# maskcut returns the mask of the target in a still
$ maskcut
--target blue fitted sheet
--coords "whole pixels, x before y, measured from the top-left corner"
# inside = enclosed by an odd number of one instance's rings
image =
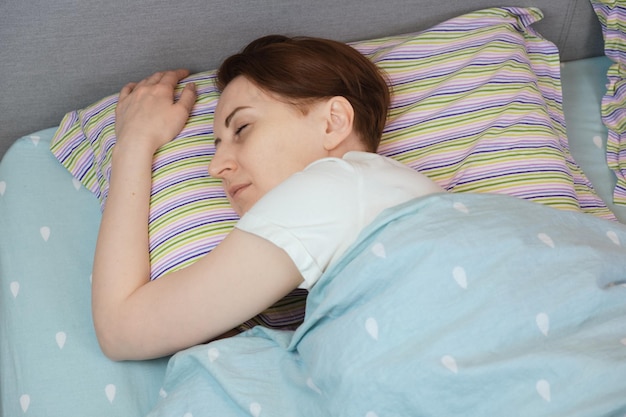
[[[92,193],[81,187],[47,150],[54,129],[48,129],[20,139],[14,144],[0,164],[0,256],[0,406],[0,416],[124,416],[142,414],[157,400],[166,361],[113,363],[100,352],[93,329],[90,301],[90,280],[92,261],[100,215],[99,205]]]

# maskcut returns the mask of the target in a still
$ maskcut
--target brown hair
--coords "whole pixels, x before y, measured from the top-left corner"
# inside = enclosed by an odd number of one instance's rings
[[[320,38],[300,37],[291,38],[279,35],[270,35],[253,41],[239,53],[227,58],[218,69],[216,84],[220,92],[235,78],[242,75],[262,89],[285,98],[295,105],[305,105],[320,99],[336,96],[343,96],[350,102],[355,112],[354,125],[355,130],[369,151],[376,151],[385,125],[390,101],[389,88],[382,73],[377,66],[353,48],[344,43]]]

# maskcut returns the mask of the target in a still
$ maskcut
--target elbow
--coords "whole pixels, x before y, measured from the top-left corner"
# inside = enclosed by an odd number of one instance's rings
[[[115,326],[109,324],[107,325],[100,323],[98,324],[94,319],[96,337],[101,350],[106,357],[113,361],[122,361],[131,359],[126,352],[122,349],[123,343],[121,343],[118,329],[115,329]]]
[[[132,348],[136,344],[136,340],[132,337],[133,333],[129,327],[129,320],[122,314],[117,314],[110,312],[106,314],[93,311],[93,319],[96,337],[101,350],[106,357],[114,361],[119,361],[143,359],[137,356],[137,349]]]
[[[111,360],[117,362],[123,361],[132,359],[125,355],[118,349],[113,345],[109,343],[104,342],[102,338],[98,338],[98,340],[101,350],[106,357]]]
[[[150,343],[145,331],[144,324],[137,320],[133,320],[131,314],[126,314],[120,309],[116,309],[118,310],[116,314],[99,315],[94,313],[94,325],[96,337],[101,350],[106,357],[113,361],[146,360],[153,359],[167,355],[155,349],[154,343]]]

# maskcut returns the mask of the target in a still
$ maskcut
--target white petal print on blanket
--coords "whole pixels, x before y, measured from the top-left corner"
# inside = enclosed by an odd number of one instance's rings
[[[58,345],[59,349],[63,349],[64,346],[66,342],[67,336],[65,332],[61,331],[57,333],[56,333],[55,337],[57,345]]]
[[[378,331],[379,333],[378,325],[377,321],[374,318],[370,317],[365,322],[365,328],[367,332],[374,340],[378,340]]]
[[[548,235],[544,233],[539,233],[537,236],[543,243],[552,248],[556,247],[551,237]]]
[[[32,142],[35,146],[39,146],[38,145],[40,141],[41,137],[37,135],[31,135],[30,138]]]
[[[80,181],[78,179],[74,178],[72,178],[72,183],[74,188],[78,191],[80,189],[81,185]]]
[[[373,411],[368,411],[365,416],[366,417],[378,417],[377,413],[376,413]]]
[[[211,363],[215,361],[219,357],[220,353],[218,349],[216,348],[210,348],[207,353],[209,360]]]
[[[602,137],[601,137],[597,135],[592,138],[593,145],[594,144],[598,149],[602,149],[603,147],[603,142]]]
[[[317,388],[317,386],[312,379],[313,378],[308,378],[306,382],[307,386],[312,390],[317,393],[321,395],[322,393],[322,392],[318,386]]]
[[[47,242],[50,236],[51,232],[50,228],[46,226],[44,226],[40,228],[40,234],[44,241]]]
[[[536,317],[536,324],[539,329],[544,336],[547,336],[549,331],[550,325],[550,321],[549,316],[545,313],[539,313]]]
[[[16,298],[18,296],[20,288],[20,286],[19,282],[15,281],[14,281],[10,283],[10,290],[13,297],[14,298]]]
[[[457,266],[452,270],[453,277],[456,282],[459,286],[460,287],[464,289],[467,289],[467,277],[464,268],[460,267],[461,266]]]
[[[469,213],[469,209],[462,203],[460,202],[456,202],[453,204],[453,208],[458,211],[463,213],[467,214]]]
[[[377,243],[372,246],[371,250],[374,255],[380,258],[386,258],[386,254],[384,245],[380,243]]]
[[[22,395],[21,395],[19,399],[20,405],[23,412],[26,413],[30,405],[30,400],[31,402],[30,396],[26,394]]]
[[[116,386],[113,384],[107,384],[105,388],[105,394],[107,398],[110,403],[113,403],[114,400],[116,395]]]
[[[606,234],[607,236],[615,245],[620,246],[621,246],[621,244],[618,235],[613,231],[608,231]]]
[[[546,402],[550,402],[551,400],[551,388],[549,383],[545,380],[539,380],[536,384],[536,389],[538,393]]]
[[[454,373],[458,373],[458,366],[455,359],[452,356],[446,355],[441,358],[441,363],[449,370]]]
[[[0,196],[3,196],[6,190],[7,185],[5,181],[0,181]]]
[[[253,417],[260,417],[262,410],[262,408],[260,404],[256,402],[254,402],[250,404],[249,408],[250,412]]]

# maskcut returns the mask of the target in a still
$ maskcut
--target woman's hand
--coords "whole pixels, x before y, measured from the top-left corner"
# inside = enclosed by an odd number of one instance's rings
[[[154,153],[161,146],[169,142],[181,132],[188,118],[196,99],[195,85],[191,83],[186,85],[176,102],[174,92],[178,82],[189,74],[188,70],[178,69],[178,70],[156,73],[138,83],[129,83],[121,90],[116,110],[116,121],[115,128],[117,139],[117,147],[132,144],[146,147]]]

